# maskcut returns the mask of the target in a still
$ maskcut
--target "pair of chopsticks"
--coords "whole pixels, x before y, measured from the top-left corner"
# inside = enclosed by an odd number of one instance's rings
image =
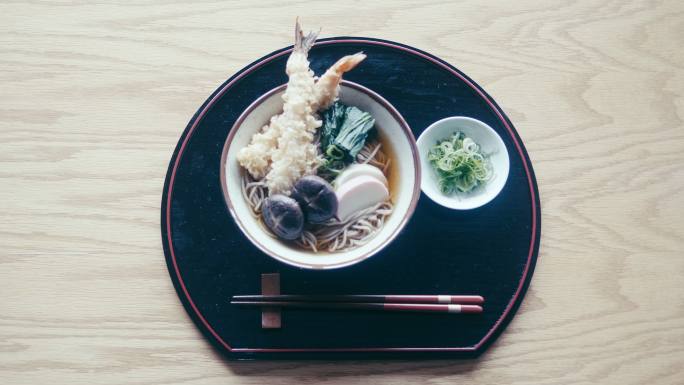
[[[342,309],[365,310],[442,313],[458,313],[471,314],[482,313],[484,300],[483,296],[473,295],[240,295],[232,297],[231,304],[249,306],[286,307],[324,309]]]

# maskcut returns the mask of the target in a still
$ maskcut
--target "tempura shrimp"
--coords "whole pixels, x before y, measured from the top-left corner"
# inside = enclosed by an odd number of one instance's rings
[[[314,86],[314,101],[313,109],[317,111],[327,109],[337,98],[339,91],[339,84],[344,73],[348,72],[357,66],[362,61],[367,57],[361,52],[355,54],[345,56],[340,59],[327,70],[316,82]]]
[[[293,172],[297,178],[307,172],[311,173],[317,164],[316,148],[313,142],[313,135],[322,122],[314,117],[315,110],[310,109],[313,102],[314,73],[309,69],[308,52],[316,39],[317,33],[303,34],[298,21],[295,28],[295,45],[286,65],[286,72],[289,77],[286,89],[282,97],[284,104],[282,113],[271,118],[269,124],[263,127],[261,131],[253,136],[249,145],[238,152],[237,160],[257,181],[265,177],[271,193],[286,191],[291,187]]]

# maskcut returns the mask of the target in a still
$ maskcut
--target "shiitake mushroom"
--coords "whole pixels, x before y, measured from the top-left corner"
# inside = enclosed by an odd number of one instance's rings
[[[306,220],[311,223],[322,223],[335,216],[338,209],[338,201],[332,185],[322,178],[314,175],[301,177],[294,185],[291,195],[300,205],[305,215]]]
[[[287,196],[280,194],[274,194],[266,199],[263,203],[262,210],[262,216],[265,223],[270,230],[279,237],[286,240],[294,240],[300,237],[302,233],[304,225],[304,215],[300,206],[295,200]]]

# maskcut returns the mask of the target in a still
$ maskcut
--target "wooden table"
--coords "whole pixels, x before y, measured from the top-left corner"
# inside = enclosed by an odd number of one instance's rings
[[[287,6],[279,2],[164,2],[153,0],[110,5],[86,1],[66,2],[19,1],[0,4],[0,240],[0,384],[286,384],[293,383],[454,384],[681,384],[684,378],[684,52],[684,4],[680,1],[519,1],[496,5],[473,0],[446,5],[435,2],[414,6],[415,1],[337,3],[306,1]],[[202,337],[184,311],[168,277],[160,242],[159,209],[164,174],[176,141],[195,110],[224,79],[259,56],[291,43],[292,25],[297,14],[308,28],[324,27],[322,36],[350,35],[386,38],[422,48],[451,62],[484,86],[509,114],[527,146],[537,174],[543,207],[541,254],[530,289],[516,318],[486,355],[472,361],[309,362],[224,362]]]

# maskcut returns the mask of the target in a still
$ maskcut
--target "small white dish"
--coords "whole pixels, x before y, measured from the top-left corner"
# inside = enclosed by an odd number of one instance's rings
[[[394,155],[389,177],[390,197],[394,205],[394,210],[378,233],[368,242],[354,249],[338,252],[313,252],[294,247],[287,243],[270,236],[253,216],[250,209],[242,195],[241,184],[241,170],[236,158],[238,150],[247,146],[252,136],[262,128],[272,116],[281,112],[283,104],[282,98],[286,85],[278,87],[261,96],[249,106],[236,121],[224,145],[221,163],[221,182],[227,206],[236,223],[248,239],[259,249],[275,259],[290,265],[306,269],[333,269],[349,266],[364,260],[378,253],[396,237],[411,218],[420,196],[420,168],[419,157],[415,139],[407,123],[390,103],[375,92],[358,84],[341,80],[339,98],[342,103],[358,107],[370,113],[376,121],[375,126],[382,138],[388,152]]]
[[[485,205],[495,198],[502,190],[508,178],[510,163],[508,152],[503,141],[493,128],[482,122],[473,118],[456,116],[444,118],[430,125],[420,136],[417,142],[422,171],[421,186],[422,191],[434,202],[450,209],[463,210],[473,209]],[[482,153],[488,156],[493,168],[493,175],[491,180],[467,193],[458,193],[447,195],[441,192],[438,185],[438,176],[428,159],[429,149],[439,141],[447,138],[459,131],[471,138],[479,145]]]

